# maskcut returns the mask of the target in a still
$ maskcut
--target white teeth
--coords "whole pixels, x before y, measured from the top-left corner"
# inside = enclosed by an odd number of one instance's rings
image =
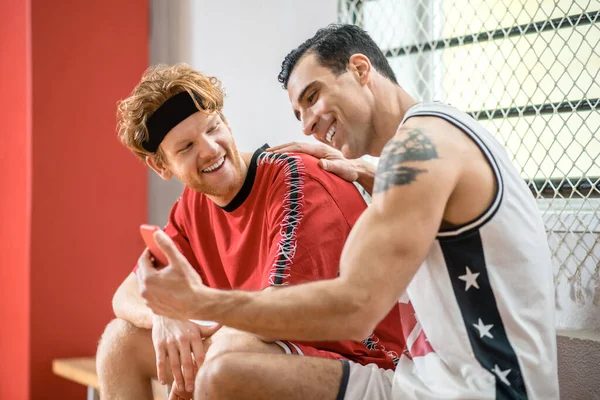
[[[225,157],[221,157],[216,163],[203,170],[203,172],[210,172],[214,170],[222,165],[225,159]]]
[[[326,137],[326,141],[330,143],[331,143],[332,139],[332,138],[334,135],[336,130],[335,126],[332,126],[328,132],[327,131]]]

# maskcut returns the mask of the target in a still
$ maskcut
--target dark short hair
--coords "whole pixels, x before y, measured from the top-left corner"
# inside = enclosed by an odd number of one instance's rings
[[[339,75],[346,71],[349,60],[353,54],[360,53],[367,56],[376,70],[396,84],[398,84],[396,77],[385,56],[381,50],[366,31],[355,25],[343,24],[332,24],[318,30],[315,35],[290,52],[283,61],[278,78],[279,82],[283,84],[283,88],[287,89],[288,80],[297,63],[304,54],[311,53],[315,54],[320,64],[330,69],[334,74]]]

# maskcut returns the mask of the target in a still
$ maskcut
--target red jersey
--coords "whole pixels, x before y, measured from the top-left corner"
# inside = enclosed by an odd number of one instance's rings
[[[181,197],[173,206],[165,231],[174,241],[207,286],[220,289],[260,290],[272,286],[284,286],[319,280],[337,278],[339,270],[339,261],[345,241],[353,225],[367,205],[354,185],[324,171],[318,166],[315,158],[303,154],[283,155],[265,152],[263,147],[255,152],[248,167],[248,173],[240,191],[228,205],[220,207],[207,197],[186,187]],[[277,342],[288,352],[332,358],[346,358],[363,364],[374,363],[390,370],[404,346],[395,336],[401,329],[398,309],[394,308],[370,337],[361,342],[350,341],[328,342]]]

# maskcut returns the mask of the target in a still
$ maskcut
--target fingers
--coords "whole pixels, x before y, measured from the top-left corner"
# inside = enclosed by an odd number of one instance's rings
[[[197,329],[195,325],[189,322],[182,322],[156,316],[153,320],[153,327],[152,336],[156,351],[157,357],[157,369],[160,382],[163,383],[169,380],[171,373],[173,380],[173,389],[174,395],[179,396],[173,398],[191,398],[193,393],[194,387],[195,376],[197,372],[196,363],[194,362],[195,352],[203,356],[203,346],[201,332]]]
[[[179,356],[180,358],[182,373],[185,386],[185,390],[188,392],[192,392],[193,390],[195,376],[194,372],[194,368],[190,346],[190,344],[186,342],[180,344]]]
[[[152,258],[150,251],[146,248],[139,257],[138,262],[138,268],[136,272],[138,279],[138,283],[143,283],[144,279],[156,273],[156,271],[153,265]]]
[[[179,356],[179,352],[175,342],[167,343],[167,348],[169,363],[174,380],[174,385],[181,391],[185,391],[185,384],[183,376],[181,369],[181,364]]]
[[[192,399],[193,395],[193,393],[179,391],[175,386],[173,386],[169,395],[169,400],[181,400]]]
[[[319,143],[311,143],[293,142],[277,146],[267,149],[267,151],[277,153],[285,153],[298,152],[308,154],[314,156],[312,157],[321,158],[326,157],[329,150],[329,148],[327,145]]]
[[[160,302],[155,302],[154,295],[155,286],[152,291],[151,288],[155,282],[155,278],[159,271],[155,269],[152,263],[150,251],[146,248],[138,260],[138,268],[135,273],[137,278],[138,287],[138,291],[147,306],[156,314],[164,314],[160,310],[156,309],[155,305],[160,305]]]
[[[171,238],[162,230],[159,230],[154,233],[154,239],[158,247],[163,251],[169,262],[169,268],[161,270],[165,274],[172,270],[176,270],[182,272],[189,280],[190,276],[194,280],[199,279],[199,275],[193,268],[185,257],[179,250]]]
[[[191,341],[191,345],[193,353],[197,366],[198,370],[204,361],[206,352],[202,339],[198,339],[200,340],[193,340]]]
[[[321,159],[319,162],[319,166],[325,170],[334,174],[347,181],[352,182],[356,181],[358,178],[358,172],[353,166],[351,160],[327,160]]]
[[[162,230],[157,230],[154,234],[154,239],[157,245],[163,252],[167,258],[169,262],[169,264],[173,264],[173,262],[178,260],[183,257],[179,250],[176,246],[172,239]]]
[[[166,349],[162,346],[156,346],[155,349],[156,355],[157,377],[159,381],[162,385],[166,384],[168,375],[167,371],[166,358]]]
[[[318,164],[321,168],[327,171],[330,171],[330,164],[327,160],[321,159]]]

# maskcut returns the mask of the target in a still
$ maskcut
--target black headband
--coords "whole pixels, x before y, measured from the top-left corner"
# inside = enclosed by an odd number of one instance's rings
[[[142,143],[142,147],[153,154],[157,151],[160,144],[168,133],[172,129],[181,122],[193,114],[199,111],[191,96],[186,90],[173,96],[165,101],[147,120],[147,127],[149,139]],[[199,105],[202,105],[200,96],[193,94]]]

